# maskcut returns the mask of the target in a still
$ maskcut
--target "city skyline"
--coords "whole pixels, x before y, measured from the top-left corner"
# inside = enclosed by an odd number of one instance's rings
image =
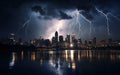
[[[0,0],[0,75],[120,75],[120,19],[120,0]]]
[[[97,37],[94,37],[89,40],[84,40],[81,38],[77,39],[76,36],[77,35],[71,34],[66,34],[65,38],[63,35],[58,35],[60,34],[56,31],[55,30],[53,37],[52,35],[52,39],[46,39],[40,36],[39,38],[32,39],[28,41],[25,41],[21,38],[18,39],[17,37],[16,39],[16,35],[12,33],[11,32],[10,37],[0,39],[0,45],[3,45],[3,49],[4,47],[5,46],[12,47],[12,46],[21,47],[21,48],[24,47],[40,49],[63,49],[61,50],[68,49],[86,49],[84,50],[89,49],[114,49],[112,48],[117,49],[119,49],[120,45],[120,40],[114,40],[111,38],[104,40],[105,39],[99,40],[98,41]]]

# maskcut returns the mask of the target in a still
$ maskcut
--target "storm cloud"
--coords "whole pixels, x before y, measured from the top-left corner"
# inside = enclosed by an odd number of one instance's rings
[[[75,10],[79,11],[79,12],[82,16],[79,16],[79,20],[77,21],[81,22],[81,35],[78,37],[85,38],[88,34],[86,33],[89,33],[89,23],[85,21],[85,19],[92,22],[92,27],[95,29],[92,29],[93,36],[98,36],[103,37],[101,36],[107,35],[106,32],[106,21],[105,16],[106,14],[110,13],[114,15],[107,15],[109,22],[110,27],[109,25],[111,35],[109,37],[113,38],[118,39],[120,38],[120,36],[118,35],[120,32],[118,28],[120,28],[120,23],[118,19],[119,17],[120,19],[120,1],[118,0],[2,0],[0,3],[0,11],[1,9],[0,16],[0,21],[1,27],[0,31],[1,31],[0,35],[1,37],[6,36],[11,32],[16,33],[17,30],[21,28],[22,28],[19,32],[19,34],[17,33],[18,36],[21,37],[25,38],[25,31],[26,33],[26,30],[29,35],[26,36],[26,39],[36,38],[37,37],[45,34],[49,27],[54,27],[54,29],[57,29],[53,26],[56,25],[58,24],[56,23],[60,23],[60,24],[57,25],[65,24],[63,25],[67,28],[63,29],[59,29],[67,33],[68,31],[66,30],[70,27],[72,27],[68,30],[72,30],[72,28],[77,35],[78,33],[77,34],[78,27],[76,26],[80,25],[76,23],[75,18],[77,16],[73,15],[67,13],[71,13],[75,11]],[[31,16],[31,19],[29,23],[25,25],[25,26],[23,29],[22,26],[26,21],[28,21],[30,16]],[[73,25],[77,24],[76,25],[75,27],[70,26],[73,22],[72,23],[73,19],[75,21]],[[104,15],[96,10],[96,8],[97,8],[105,14],[105,15]],[[61,23],[61,21],[61,20],[65,20],[65,22]],[[86,18],[83,20],[80,19],[84,19],[81,17],[83,16]],[[70,23],[67,22],[70,21]],[[56,24],[53,23],[55,22]],[[97,32],[95,31],[98,30]],[[56,21],[53,21],[54,20]],[[75,28],[77,29],[74,29]],[[34,35],[31,35],[32,34]]]

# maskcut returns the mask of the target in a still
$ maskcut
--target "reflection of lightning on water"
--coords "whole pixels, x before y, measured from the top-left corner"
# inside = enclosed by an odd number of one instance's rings
[[[102,11],[97,8],[96,7],[97,12],[101,13],[101,15],[102,13],[104,17],[105,15],[107,26],[107,34],[110,35],[109,23],[108,14],[106,14]]]
[[[23,23],[22,27],[18,29],[17,33],[21,30],[25,28],[25,35],[27,35],[27,31],[29,26],[29,24],[31,20],[31,16],[32,17],[31,15],[28,20]]]

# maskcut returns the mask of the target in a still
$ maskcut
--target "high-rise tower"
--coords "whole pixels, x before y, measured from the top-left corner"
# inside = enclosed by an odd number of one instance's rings
[[[55,35],[55,42],[58,42],[58,32],[56,30]]]

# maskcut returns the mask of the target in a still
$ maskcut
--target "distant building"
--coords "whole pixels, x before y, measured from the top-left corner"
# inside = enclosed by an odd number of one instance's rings
[[[16,42],[15,38],[15,34],[14,33],[10,33],[10,39],[9,37],[10,41],[10,44],[15,44]]]
[[[82,47],[82,40],[80,39],[78,39],[78,47]]]
[[[55,44],[55,37],[52,37],[52,44]]]
[[[82,40],[80,39],[78,39],[78,41],[81,45],[82,44]]]
[[[64,47],[64,43],[63,36],[61,34],[59,37],[59,44],[58,42],[59,48],[63,48]]]
[[[70,36],[69,33],[66,37],[66,42],[70,44]]]
[[[71,36],[71,42],[74,42],[75,38],[75,35],[73,33]]]
[[[86,39],[84,42],[84,46],[85,44],[87,47],[88,44]]]
[[[63,42],[64,40],[63,41],[63,36],[61,34],[59,37],[59,42]]]

